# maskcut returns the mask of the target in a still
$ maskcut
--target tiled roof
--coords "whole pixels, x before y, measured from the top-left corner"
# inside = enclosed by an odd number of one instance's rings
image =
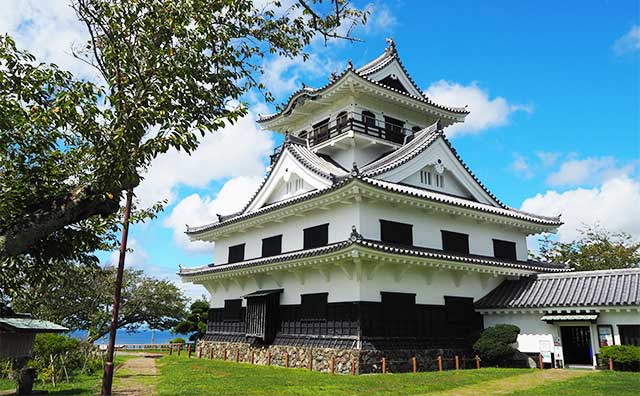
[[[565,267],[549,263],[530,261],[513,261],[484,256],[458,254],[429,248],[401,246],[382,242],[358,238],[352,239],[335,243],[322,247],[286,253],[270,257],[252,259],[236,263],[213,265],[187,269],[181,268],[179,275],[186,277],[230,271],[260,266],[268,264],[284,262],[319,256],[344,250],[352,246],[358,246],[380,252],[435,260],[448,261],[454,263],[479,265],[524,270],[547,272],[557,272],[566,271]]]
[[[386,190],[396,192],[415,197],[443,203],[465,208],[477,210],[502,216],[505,216],[539,224],[558,226],[562,224],[559,218],[535,215],[509,208],[497,207],[467,199],[407,185],[385,181],[378,179],[365,177],[363,180],[368,183]]]
[[[69,329],[49,321],[36,319],[28,317],[4,317],[0,319],[0,328],[4,328],[11,331],[31,333],[48,332],[64,332],[69,330]]]
[[[312,191],[281,201],[265,206],[253,212],[240,213],[236,216],[206,225],[198,227],[191,227],[187,230],[187,234],[196,234],[211,230],[261,215],[269,212],[332,192],[352,182],[359,181],[374,187],[387,191],[455,206],[479,211],[496,215],[503,216],[547,226],[558,226],[562,224],[559,218],[534,215],[509,208],[497,207],[450,195],[406,185],[385,181],[373,178],[359,176],[355,177],[349,175],[337,181],[330,187]]]
[[[330,180],[335,176],[338,177],[345,176],[349,173],[314,153],[305,146],[296,144],[288,144],[285,149],[288,149],[295,158],[312,171]]]
[[[329,82],[323,86],[318,88],[304,87],[292,93],[279,112],[267,115],[262,115],[258,118],[258,122],[266,122],[292,110],[292,106],[298,97],[306,96],[313,97],[333,86],[344,77],[350,73],[370,83],[394,92],[417,100],[442,110],[460,114],[467,114],[470,112],[464,107],[454,107],[441,105],[434,102],[423,94],[419,96],[400,90],[394,88],[374,80],[368,77],[395,59],[403,70],[416,90],[420,91],[419,87],[411,77],[400,60],[394,45],[390,45],[382,55],[357,70],[350,64],[343,72],[338,75],[331,78]]]
[[[476,307],[482,309],[512,309],[535,308],[570,307],[615,306],[640,305],[640,268],[612,270],[575,272],[559,275],[542,274],[536,277],[517,280],[507,280],[476,303]]]

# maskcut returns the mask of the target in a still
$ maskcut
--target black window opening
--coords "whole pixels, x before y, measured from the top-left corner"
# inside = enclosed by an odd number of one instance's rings
[[[324,224],[304,229],[303,232],[303,249],[310,249],[328,245],[328,232],[329,224]]]
[[[245,252],[245,243],[237,245],[231,246],[228,249],[228,263],[235,263],[240,262],[244,260]]]
[[[413,246],[412,225],[408,224],[385,220],[380,219],[380,229],[381,241],[384,242],[403,245],[409,246]]]
[[[618,325],[618,328],[620,336],[620,341],[622,345],[631,345],[640,346],[640,325]]]
[[[347,126],[348,122],[348,116],[346,111],[341,111],[336,117],[336,123],[339,130],[341,131]]]
[[[328,139],[329,137],[329,118],[327,118],[313,125],[314,134],[317,140],[317,142],[320,142]]]
[[[443,250],[446,251],[467,254],[469,254],[469,235],[467,234],[441,230]]]
[[[317,293],[313,294],[305,294],[301,295],[301,303],[300,318],[301,320],[318,321],[327,320],[327,315],[328,293]]]
[[[262,257],[269,257],[277,255],[282,253],[282,235],[278,235],[271,237],[262,239]]]
[[[400,91],[404,92],[408,92],[408,91],[396,76],[389,75],[387,76],[381,80],[379,82],[387,86]]]
[[[515,242],[493,239],[493,243],[494,255],[497,258],[509,260],[517,260],[516,249],[516,244]]]
[[[234,299],[230,300],[224,300],[224,307],[223,320],[228,321],[240,321],[242,318],[241,314],[242,306],[242,299]]]
[[[381,297],[383,309],[383,315],[386,321],[403,321],[410,320],[413,318],[415,311],[415,294],[409,293],[381,292]]]
[[[362,116],[365,126],[371,127],[375,127],[376,125],[376,117],[374,113],[370,111],[364,110],[366,111],[362,111]]]
[[[385,116],[384,118],[385,122],[385,126],[386,136],[387,139],[393,141],[398,141],[402,142],[404,140],[404,136],[403,132],[404,122],[400,120],[391,117]]]

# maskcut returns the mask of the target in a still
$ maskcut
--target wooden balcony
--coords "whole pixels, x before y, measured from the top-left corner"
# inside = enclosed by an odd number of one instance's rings
[[[398,123],[387,122],[355,113],[346,113],[328,122],[317,126],[305,136],[304,133],[299,137],[308,139],[310,146],[314,146],[326,141],[334,138],[344,133],[351,131],[402,145],[405,141],[405,137],[412,134],[411,130],[408,130]]]

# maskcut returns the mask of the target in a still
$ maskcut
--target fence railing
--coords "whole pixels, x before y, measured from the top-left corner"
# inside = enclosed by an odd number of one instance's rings
[[[341,114],[336,118],[316,127],[305,135],[303,134],[299,137],[308,139],[310,145],[313,146],[338,136],[346,132],[351,131],[393,142],[399,144],[403,144],[406,137],[413,133],[410,129],[404,128],[402,124],[395,122],[380,120],[376,118],[356,113],[351,112]]]

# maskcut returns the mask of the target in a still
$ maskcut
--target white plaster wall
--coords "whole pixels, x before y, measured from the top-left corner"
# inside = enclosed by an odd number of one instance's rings
[[[399,263],[389,263],[378,269],[372,279],[364,276],[361,283],[360,300],[381,302],[381,292],[416,293],[416,304],[422,304],[445,305],[444,296],[450,296],[472,298],[476,301],[487,294],[506,278],[502,276],[496,276],[484,274],[446,270],[436,270],[425,267],[412,267],[399,277],[398,272],[406,265]],[[456,274],[462,274],[458,286],[454,280]]]
[[[469,235],[469,245],[470,253],[487,256],[494,256],[492,239],[497,239],[516,242],[517,260],[526,260],[528,255],[526,241],[526,235],[517,231],[492,224],[480,224],[464,217],[452,217],[435,213],[430,213],[401,205],[392,205],[382,202],[373,203],[365,201],[362,205],[361,221],[359,231],[366,238],[380,241],[380,219],[413,224],[413,241],[416,246],[438,249],[442,249],[441,230],[464,233]]]
[[[266,204],[269,204],[284,200],[304,193],[310,191],[315,188],[298,176],[294,175],[295,176],[291,176],[289,182],[287,182],[283,179],[280,180],[272,193],[266,201]],[[287,183],[291,183],[294,187],[296,180],[301,180],[302,184],[302,188],[297,190],[292,193],[287,193]]]
[[[450,171],[446,170],[443,172],[444,180],[444,187],[437,187],[434,176],[439,175],[433,166],[428,166],[422,169],[431,173],[432,180],[432,184],[430,185],[421,182],[420,172],[415,173],[400,182],[402,183],[415,186],[421,188],[425,188],[461,197],[469,198],[473,196],[463,186]]]
[[[221,264],[228,262],[228,250],[229,246],[245,243],[245,260],[261,257],[262,239],[282,234],[282,252],[289,252],[303,249],[303,229],[323,224],[329,223],[329,229],[328,242],[332,243],[347,240],[351,232],[352,225],[357,225],[357,212],[355,207],[342,204],[332,205],[328,210],[319,210],[305,213],[303,217],[297,217],[293,216],[285,219],[282,223],[269,223],[260,229],[252,228],[243,233],[236,233],[225,238],[221,237],[216,241],[214,251],[214,263]]]
[[[360,288],[355,277],[350,280],[346,277],[340,268],[333,265],[328,265],[324,267],[328,272],[329,280],[316,269],[307,269],[302,272],[302,277],[291,272],[280,271],[268,276],[263,276],[259,284],[251,277],[238,278],[239,282],[235,280],[224,280],[227,288],[211,281],[205,281],[205,286],[211,294],[210,303],[210,308],[223,308],[225,299],[238,299],[245,295],[257,290],[278,289],[284,289],[281,295],[280,305],[301,304],[301,294],[329,292],[328,302],[358,301]],[[246,306],[246,300],[243,299],[243,306]]]

